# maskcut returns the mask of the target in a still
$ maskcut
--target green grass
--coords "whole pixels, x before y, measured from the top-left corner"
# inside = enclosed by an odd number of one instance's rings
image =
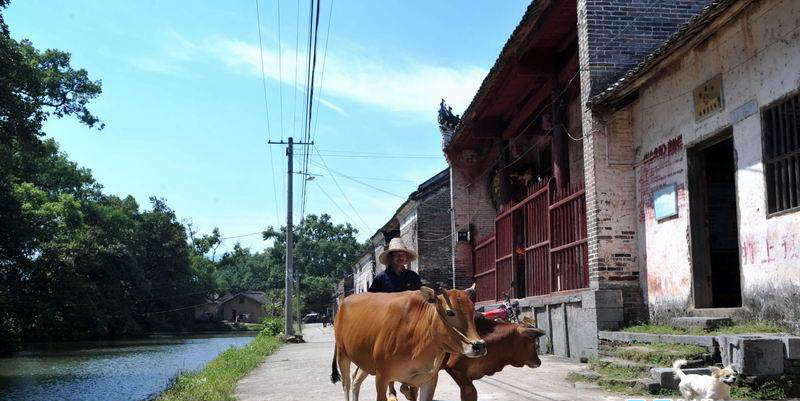
[[[670,326],[663,325],[641,324],[623,328],[621,331],[630,332],[640,333],[655,334],[670,334],[679,335],[688,334],[685,330],[674,328]]]
[[[601,366],[596,370],[606,378],[625,380],[630,379],[634,379],[640,376],[642,370],[610,364],[606,364]]]
[[[689,344],[656,343],[652,343],[645,346],[651,350],[638,349],[629,347],[621,347],[614,349],[613,354],[617,357],[634,361],[657,365],[668,366],[675,360],[680,359],[694,359],[700,357],[708,351],[705,347]]]
[[[625,384],[621,383],[605,383],[601,381],[599,385],[607,391],[625,394],[625,395],[638,396],[645,396],[650,395],[643,389],[635,387],[631,387]]]
[[[180,374],[174,381],[173,385],[162,395],[156,401],[231,401],[235,400],[234,392],[237,381],[261,364],[265,357],[272,353],[279,345],[278,338],[260,333],[249,345],[243,348],[231,348],[221,354],[207,365],[201,372]]]
[[[714,335],[733,334],[756,333],[774,333],[787,332],[788,330],[772,322],[762,321],[750,321],[730,326],[721,327],[711,332],[707,332],[699,328],[689,330],[676,328],[666,325],[640,324],[623,328],[621,331],[638,333],[655,334],[680,335]]]
[[[721,327],[710,333],[714,335],[727,334],[763,333],[777,333],[786,332],[786,329],[771,322],[755,321],[725,327]]]
[[[576,372],[569,372],[566,378],[566,380],[572,383],[579,382],[595,382],[600,378],[592,377],[588,377],[580,374]]]
[[[744,386],[736,386],[731,388],[731,398],[739,400],[777,400],[786,398],[785,387],[784,385],[775,381],[768,381],[763,383]]]

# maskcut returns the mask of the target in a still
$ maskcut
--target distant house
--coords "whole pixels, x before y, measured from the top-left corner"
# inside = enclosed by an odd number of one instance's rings
[[[245,322],[256,322],[260,321],[265,317],[266,313],[264,306],[266,302],[265,293],[260,291],[250,291],[238,293],[234,295],[227,294],[218,300],[218,313],[220,313],[223,320]]]
[[[362,255],[362,257],[358,260],[354,266],[354,293],[359,293],[366,292],[371,284],[375,274],[376,261],[374,252],[370,249]]]
[[[195,307],[194,312],[194,317],[196,321],[201,321],[205,322],[217,320],[218,316],[218,309],[219,305],[217,301],[213,300],[208,300],[207,302],[201,305]]]

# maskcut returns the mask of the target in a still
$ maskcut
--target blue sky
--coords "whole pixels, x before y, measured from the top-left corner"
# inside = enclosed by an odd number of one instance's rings
[[[91,78],[103,80],[103,94],[90,105],[108,126],[102,131],[91,130],[70,119],[50,121],[45,128],[72,160],[90,169],[108,194],[132,195],[145,207],[150,195],[165,197],[180,219],[190,220],[202,233],[218,226],[224,236],[241,236],[285,223],[286,197],[286,160],[282,147],[267,145],[267,140],[301,136],[309,2],[281,1],[279,41],[278,2],[259,0],[268,107],[265,111],[255,1],[87,1],[13,0],[4,15],[15,39],[29,38],[38,49],[55,48],[72,53],[72,66],[88,69]],[[457,113],[463,112],[529,3],[522,1],[322,1],[318,51],[317,90],[321,92],[313,137],[320,154],[310,158],[309,172],[323,175],[309,183],[305,212],[331,214],[335,223],[349,222],[359,229],[362,241],[382,226],[417,185],[446,167],[436,120],[439,99],[444,97]],[[223,249],[230,249],[236,240],[256,251],[267,245],[257,234],[226,240]],[[300,178],[296,176],[295,217],[300,215]],[[379,191],[327,171],[324,166],[385,191]],[[299,52],[295,45],[299,3]]]

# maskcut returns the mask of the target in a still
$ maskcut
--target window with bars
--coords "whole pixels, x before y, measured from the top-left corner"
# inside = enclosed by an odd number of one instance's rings
[[[768,210],[770,214],[800,207],[800,95],[794,95],[762,110],[765,176],[767,192]]]

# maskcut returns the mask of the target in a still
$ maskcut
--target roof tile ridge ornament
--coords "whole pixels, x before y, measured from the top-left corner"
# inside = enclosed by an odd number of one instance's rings
[[[452,107],[447,105],[444,99],[442,99],[438,113],[438,121],[439,127],[442,137],[442,147],[445,148],[448,146],[452,139],[456,129],[461,119],[459,115],[453,114]]]

